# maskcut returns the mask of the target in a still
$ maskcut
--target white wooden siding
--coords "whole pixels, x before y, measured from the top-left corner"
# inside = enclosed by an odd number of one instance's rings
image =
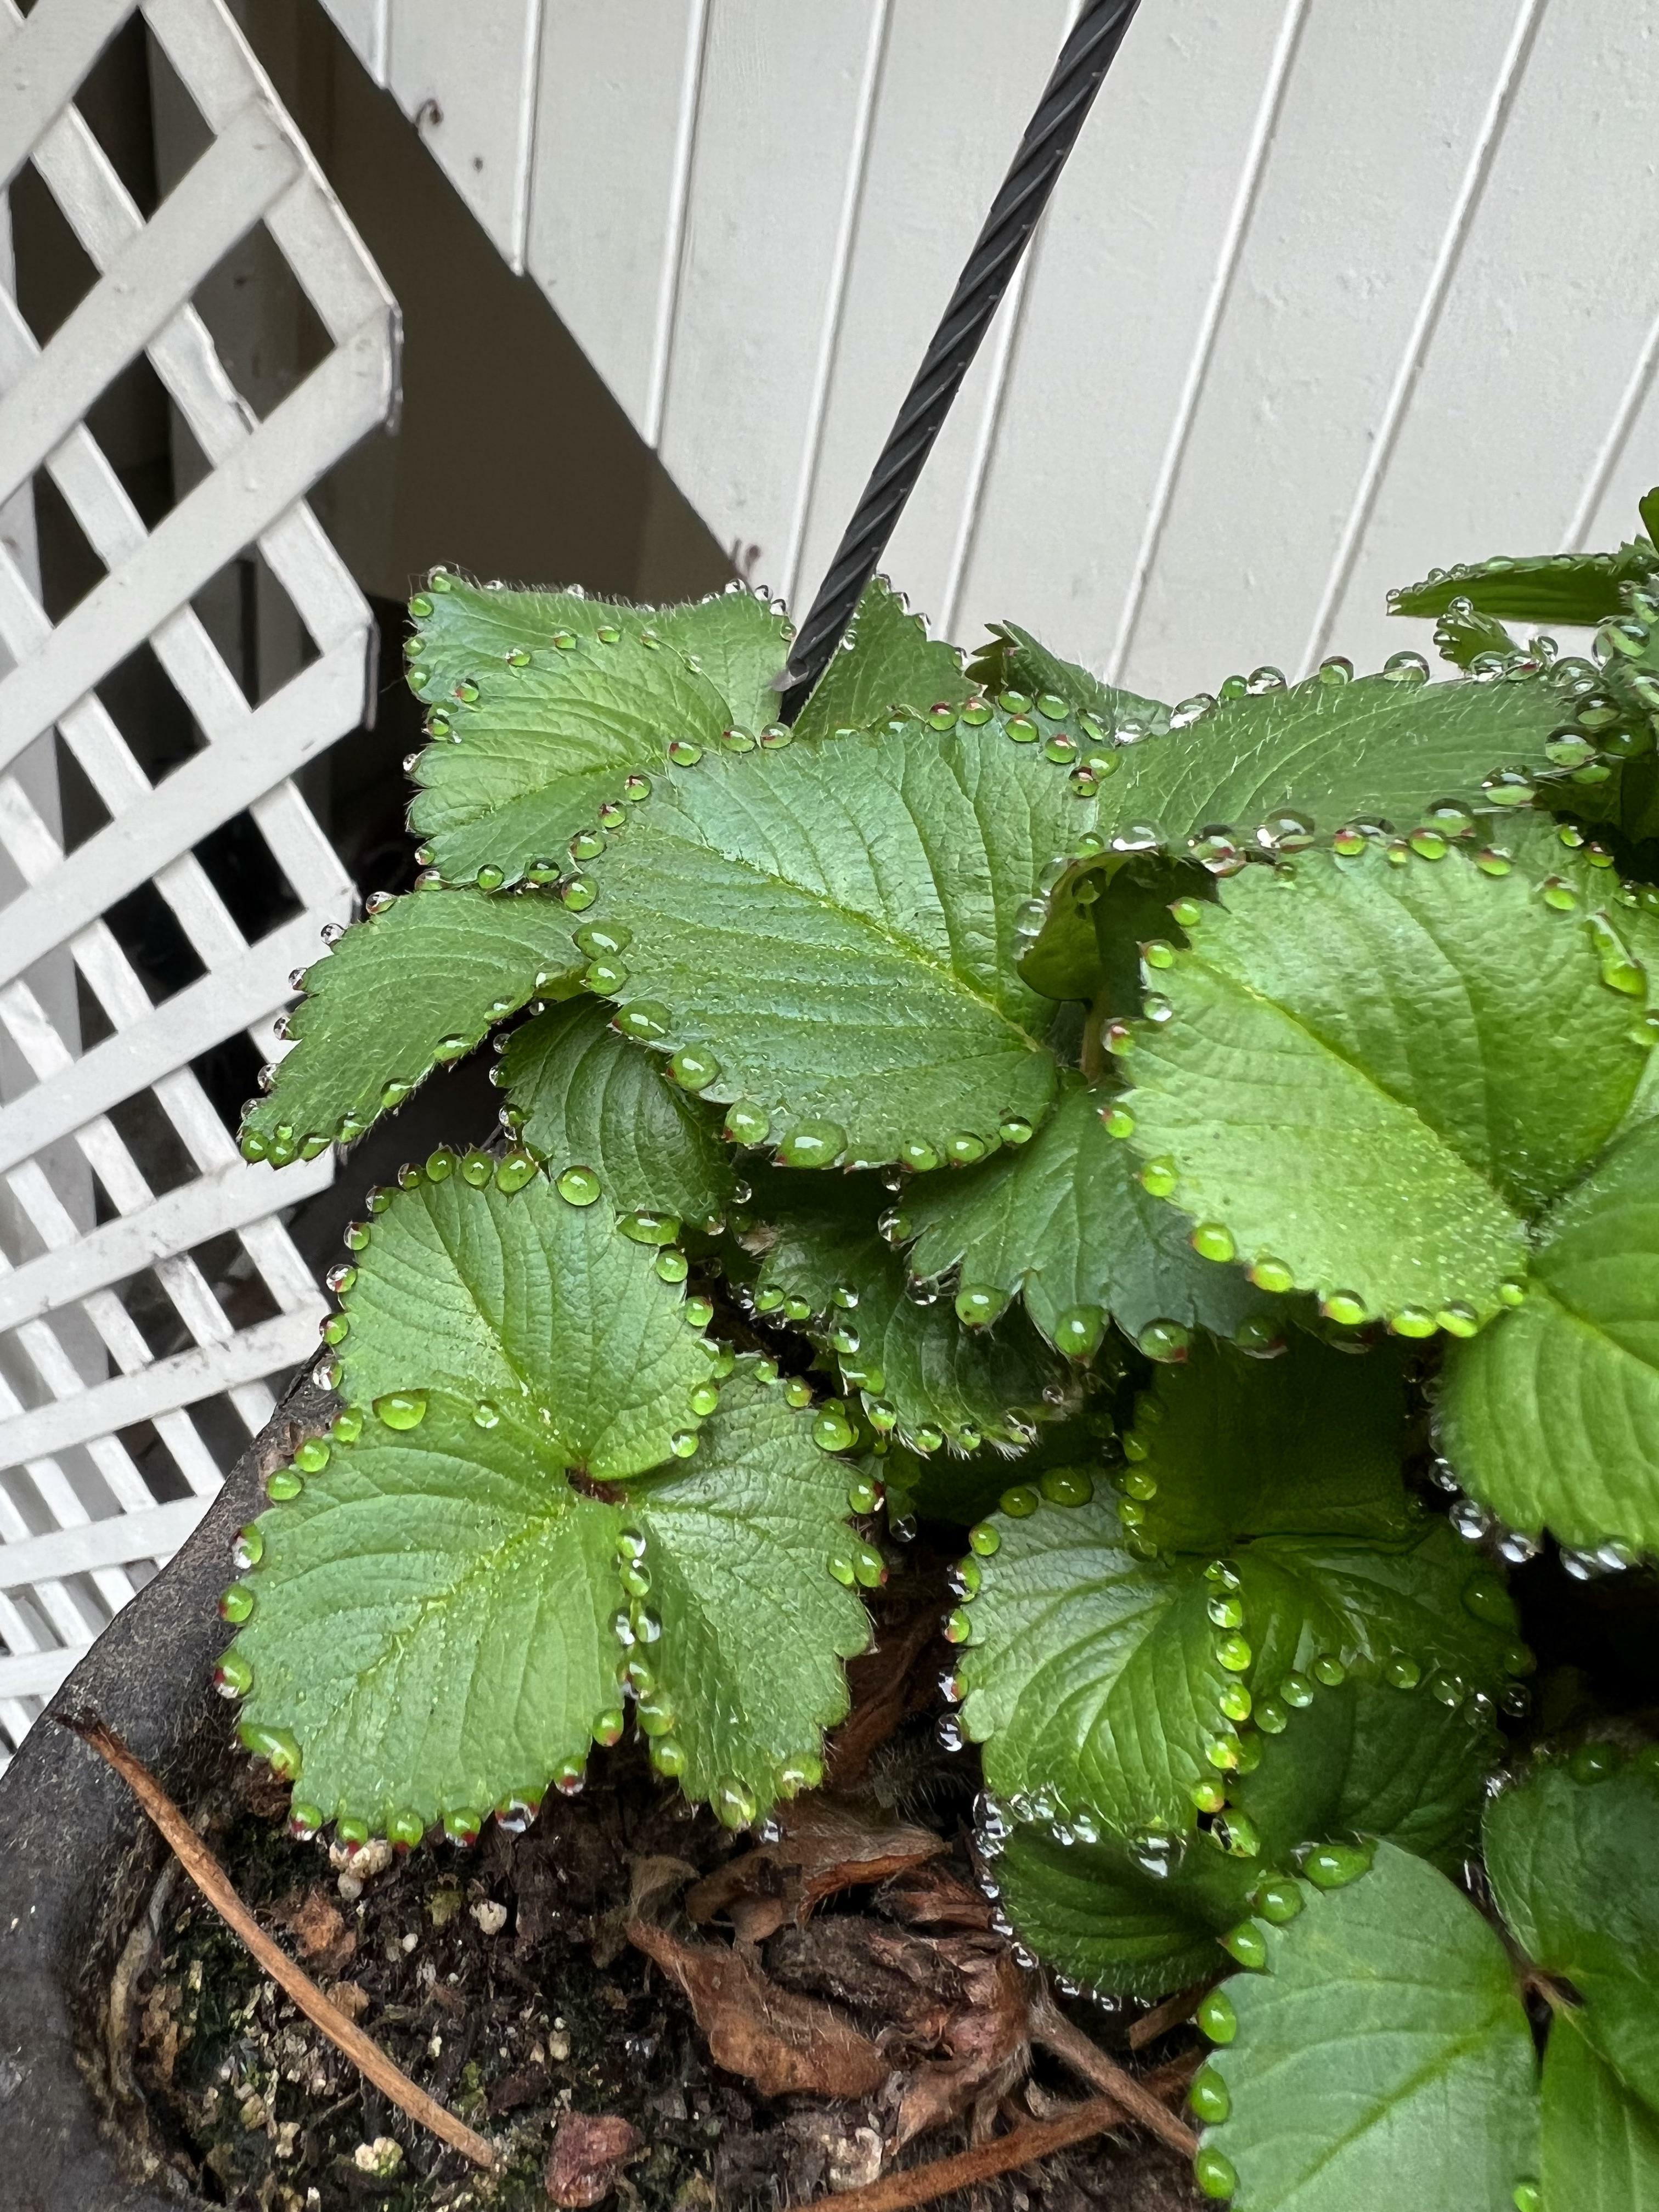
[[[1382,614],[1385,588],[1456,556],[1618,539],[1659,467],[1658,15],[1621,0],[1405,0],[1370,10],[1338,0],[1146,0],[1036,241],[1025,292],[1001,315],[896,538],[887,567],[915,602],[964,640],[1008,614],[1123,681],[1171,696],[1266,659],[1297,670],[1333,648],[1372,661],[1404,641]],[[804,599],[818,580],[1060,42],[1068,0],[323,0],[367,64],[422,123],[422,136],[511,262],[526,266],[708,523],[755,578]]]
[[[241,1030],[268,1055],[292,969],[313,956],[321,925],[350,914],[350,883],[290,777],[364,717],[374,659],[370,611],[303,502],[306,491],[395,403],[397,312],[220,0],[144,0],[143,16],[210,135],[206,149],[146,223],[73,101],[77,85],[138,0],[0,0],[0,191],[31,161],[100,276],[43,349],[13,299],[5,227],[0,223],[0,1763],[106,1620],[195,1526],[222,1475],[204,1408],[227,1401],[245,1434],[269,1418],[271,1386],[314,1348],[323,1301],[278,1214],[329,1182],[328,1158],[276,1176],[246,1163],[189,1062]],[[291,265],[331,340],[320,364],[261,421],[230,380],[191,298],[227,252],[260,221]],[[92,404],[143,352],[208,465],[164,519],[148,529],[85,421]],[[193,603],[226,566],[255,545],[311,640],[315,656],[268,698],[247,698]],[[95,687],[140,647],[151,651],[193,720],[203,748],[154,785]],[[299,915],[250,943],[192,848],[246,809],[301,904]],[[42,606],[29,523],[31,483],[47,475],[106,573],[55,626]],[[105,917],[114,902],[146,884],[161,894],[205,973],[157,1004]],[[189,1170],[163,1191],[112,1115],[147,1091]],[[110,818],[66,855],[51,750],[55,730]],[[236,1274],[264,1285],[267,1316],[240,1326],[191,1252],[229,1231],[240,1242]],[[147,1275],[165,1301],[141,1331],[129,1293]],[[76,1006],[98,1007],[101,1042],[82,1041]]]

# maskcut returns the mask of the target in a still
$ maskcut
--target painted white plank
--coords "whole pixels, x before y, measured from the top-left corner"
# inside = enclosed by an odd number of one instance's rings
[[[376,82],[384,84],[390,0],[323,0],[324,7]]]
[[[708,0],[655,0],[644,35],[622,35],[613,0],[547,0],[536,102],[534,159],[526,242],[526,265],[641,435],[654,444],[678,272],[681,222],[689,174]]]
[[[10,981],[52,949],[90,924],[112,904],[171,863],[269,789],[272,776],[286,777],[327,749],[342,730],[350,727],[362,693],[361,655],[349,647],[312,665],[261,708],[243,712],[241,729],[197,754],[78,848],[47,878],[9,906],[0,939],[0,983]],[[0,841],[3,841],[12,798],[0,781]]]
[[[1239,9],[1209,0],[1168,0],[1140,9],[1058,185],[1044,230],[954,628],[970,642],[989,621],[1010,616],[1041,630],[1055,648],[1103,669],[1128,598],[1188,374],[1229,263],[1254,146],[1271,134],[1268,90],[1289,18],[1285,4]]]
[[[40,0],[24,26],[0,46],[0,186],[9,182],[57,114],[70,100],[106,46],[132,10],[137,0]]]
[[[15,1698],[31,1696],[51,1698],[91,1648],[89,1641],[67,1648],[52,1647],[39,1652],[0,1656],[0,1697]]]
[[[1629,540],[1638,526],[1638,501],[1659,482],[1659,316],[1656,318],[1631,372],[1618,416],[1581,492],[1579,505],[1566,544],[1575,550],[1603,550]]]
[[[238,241],[292,181],[300,166],[290,141],[262,103],[250,102],[205,153],[61,325],[28,372],[9,391],[0,423],[0,501],[10,495],[86,414],[98,397],[190,297],[203,275]]]
[[[292,997],[288,974],[314,953],[319,920],[309,912],[295,918],[252,946],[237,963],[209,973],[84,1054],[51,1083],[42,1083],[0,1110],[0,1173],[58,1139],[71,1133],[125,1098],[161,1082],[169,1073]],[[9,1017],[21,985],[13,984],[0,995]]]
[[[1059,50],[1068,10],[1064,0],[899,0],[891,15],[842,309],[792,596],[804,605],[823,577]],[[1005,313],[986,338],[882,564],[921,611],[942,618],[957,536],[1006,322]]]
[[[710,12],[691,170],[691,184],[660,442],[661,455],[676,481],[727,540],[760,546],[754,580],[780,579],[792,527],[799,459],[807,434],[821,332],[828,303],[875,0],[830,0],[782,15],[765,0],[722,0]]]
[[[186,599],[305,492],[320,473],[384,416],[390,402],[382,331],[372,325],[327,357],[250,437],[234,468],[219,468],[167,514],[118,574],[107,577],[80,601],[33,657],[0,682],[0,765],[9,761],[156,629]]]
[[[0,1278],[0,1329],[15,1328],[27,1319],[46,1316],[216,1236],[305,1201],[331,1181],[332,1164],[327,1154],[311,1162],[295,1162],[274,1182],[275,1170],[239,1161],[177,1188],[139,1212],[112,1219],[66,1249],[48,1250]]]
[[[198,1524],[210,1501],[204,1498],[193,1498],[88,1522],[72,1529],[57,1531],[0,1547],[0,1587],[16,1589],[48,1577],[61,1578],[97,1567],[166,1558],[179,1548]]]
[[[463,9],[448,0],[398,0],[392,18],[386,81],[447,176],[513,269],[522,270],[541,0],[469,0]],[[621,41],[631,46],[642,33],[636,31]]]
[[[1516,0],[1474,0],[1449,13],[1439,0],[1398,0],[1383,14],[1312,7],[1304,26],[1169,502],[1159,551],[1124,646],[1131,682],[1163,697],[1215,688],[1224,673],[1267,661],[1298,674],[1322,595],[1453,210],[1459,204],[1516,21]],[[1364,97],[1334,97],[1344,84]]]
[[[1659,311],[1659,164],[1651,122],[1659,101],[1659,47],[1651,21],[1608,0],[1547,8],[1443,313],[1438,324],[1333,631],[1343,648],[1370,657],[1399,645],[1405,629],[1382,614],[1385,590],[1454,559],[1552,548],[1565,543]]]
[[[26,1410],[0,1422],[0,1466],[9,1466],[40,1454],[61,1450],[228,1389],[232,1383],[269,1376],[295,1366],[317,1348],[316,1322],[307,1315],[283,1315],[243,1331],[224,1345],[198,1347],[82,1391],[72,1398]]]
[[[336,344],[343,343],[370,319],[380,319],[390,343],[396,344],[397,305],[313,159],[295,132],[306,171],[305,180],[272,211],[268,228]],[[260,93],[279,113],[283,112],[268,77],[258,63],[222,0],[143,0],[143,13],[209,127],[217,134],[252,90]],[[470,4],[461,21],[471,21],[473,9]]]

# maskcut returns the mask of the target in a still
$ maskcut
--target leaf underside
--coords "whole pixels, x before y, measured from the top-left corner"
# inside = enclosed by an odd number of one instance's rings
[[[1389,593],[1389,612],[1402,616],[1434,617],[1444,614],[1455,599],[1468,599],[1478,611],[1498,617],[1593,626],[1619,611],[1620,585],[1651,574],[1659,564],[1651,545],[1632,542],[1613,554],[1554,554],[1460,564]]]
[[[520,1028],[508,1042],[501,1066],[508,1103],[525,1115],[521,1139],[544,1162],[553,1180],[572,1166],[590,1170],[619,1212],[653,1211],[704,1227],[719,1220],[730,1200],[735,1179],[731,1148],[721,1141],[713,1115],[667,1079],[653,1054],[610,1028],[609,1008],[584,1000],[550,1010]]]
[[[1243,1261],[1279,1260],[1297,1287],[1352,1298],[1364,1314],[1435,1317],[1450,1306],[1466,1309],[1472,1322],[1498,1310],[1502,1286],[1526,1273],[1525,1223],[1573,1184],[1625,1115],[1646,1059],[1632,1036],[1633,1000],[1607,985],[1583,910],[1555,911],[1528,871],[1490,876],[1455,847],[1442,859],[1394,866],[1375,848],[1351,860],[1324,851],[1298,855],[1293,873],[1250,868],[1228,883],[1159,980],[1171,1017],[1143,1030],[1134,1057],[1134,1146],[1173,1177],[1173,1200],[1195,1219],[1226,1230]]]
[[[951,1277],[1011,1298],[1019,1294],[1044,1338],[1066,1348],[1092,1348],[1107,1315],[1133,1338],[1158,1320],[1230,1335],[1271,1310],[1274,1302],[1247,1283],[1241,1269],[1203,1260],[1191,1249],[1188,1225],[1174,1209],[1146,1193],[1137,1178],[1138,1160],[1126,1143],[1109,1134],[1101,1118],[1115,1101],[1069,1073],[1062,1075],[1060,1103],[1030,1142],[960,1175],[921,1178],[899,1202],[915,1241],[908,1261],[912,1273],[930,1281]]]
[[[1204,2136],[1237,2170],[1237,2212],[1513,2212],[1515,2187],[1538,2173],[1536,2070],[1530,2031],[1501,1942],[1450,1881],[1420,1859],[1382,1842],[1370,1870],[1345,1887],[1322,1893],[1304,1885],[1304,1909],[1285,1927],[1264,1926],[1268,1971],[1235,1977],[1225,1987],[1237,2017],[1237,2039],[1211,2058],[1232,2101],[1230,2118]]]
[[[1466,1488],[1513,1528],[1551,1530],[1563,1544],[1594,1551],[1613,1539],[1638,1551],[1659,1551],[1659,1124],[1649,1121],[1617,1143],[1543,1225],[1537,1238],[1526,1304],[1470,1343],[1456,1346],[1446,1365],[1441,1404],[1443,1446]]]
[[[279,1064],[272,1089],[244,1119],[243,1147],[278,1164],[307,1147],[355,1139],[412,1091],[435,1066],[463,1057],[499,1022],[537,996],[563,996],[578,988],[582,963],[571,945],[568,917],[556,900],[538,892],[497,899],[469,890],[412,894],[348,928],[330,953],[306,972],[305,996],[288,1020],[294,1047]]]
[[[776,754],[713,758],[665,775],[594,868],[599,920],[623,945],[621,1026],[670,1050],[690,1046],[718,1064],[705,1096],[744,1108],[750,1142],[788,1140],[805,1129],[822,1164],[939,1164],[960,1142],[994,1149],[1004,1121],[1041,1121],[1054,1094],[1056,1066],[1044,1041],[1052,1008],[1012,970],[1012,920],[1048,857],[1086,828],[1090,811],[1039,744],[1012,741],[1000,718],[938,732],[918,722],[793,745]]]

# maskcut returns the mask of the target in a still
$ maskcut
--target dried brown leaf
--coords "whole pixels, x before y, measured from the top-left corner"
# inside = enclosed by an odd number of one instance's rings
[[[901,2099],[894,2131],[895,2148],[972,2109],[991,2105],[1018,2084],[1029,2069],[1029,1981],[1004,1947],[991,1948],[975,1937],[941,1939],[935,1947],[959,1969],[966,1986],[966,2000],[947,2023],[940,2039],[951,2057],[920,2067]]]
[[[705,1924],[721,1912],[731,1913],[739,1899],[757,1899],[784,1909],[752,1916],[749,1928],[769,1935],[789,1917],[800,1923],[823,1900],[849,1887],[882,1883],[945,1852],[946,1843],[933,1831],[908,1824],[876,1821],[854,1806],[817,1795],[799,1800],[783,1817],[784,1834],[778,1843],[763,1845],[728,1863],[696,1884],[686,1897],[686,1911],[695,1924]]]
[[[803,2093],[830,2097],[857,2097],[873,2094],[887,2078],[889,2065],[876,2045],[829,2006],[776,1986],[745,1952],[684,1942],[659,1927],[635,1921],[628,1928],[629,1940],[682,1987],[717,2064],[750,2081],[767,2096]]]

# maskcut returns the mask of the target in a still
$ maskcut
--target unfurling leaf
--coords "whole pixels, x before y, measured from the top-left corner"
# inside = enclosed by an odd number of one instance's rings
[[[872,728],[896,711],[926,715],[931,709],[958,708],[973,696],[975,686],[963,673],[958,655],[949,644],[928,640],[925,625],[884,578],[876,578],[866,586],[847,637],[805,704],[795,727],[799,737],[831,737],[839,730]]]
[[[1618,611],[1620,586],[1659,573],[1659,560],[1651,544],[1631,542],[1613,554],[1562,554],[1523,557],[1496,557],[1484,562],[1456,564],[1423,580],[1390,592],[1388,603],[1390,614],[1422,617],[1443,616],[1455,599],[1467,599],[1477,611],[1497,617],[1576,625],[1595,625]]]

